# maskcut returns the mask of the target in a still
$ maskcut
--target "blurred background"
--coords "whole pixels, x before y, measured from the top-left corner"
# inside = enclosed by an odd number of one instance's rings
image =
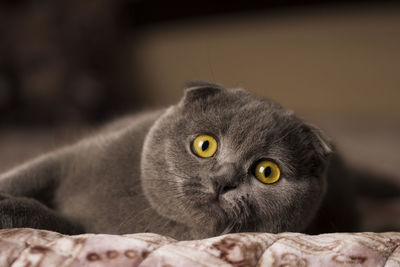
[[[400,180],[400,4],[396,1],[288,1],[270,0],[259,3],[251,1],[221,1],[93,0],[0,0],[0,171],[4,171],[22,161],[77,139],[93,127],[129,112],[171,105],[181,98],[183,85],[187,80],[199,79],[219,83],[227,87],[243,87],[256,94],[274,99],[324,130],[336,143],[350,164],[378,172]]]

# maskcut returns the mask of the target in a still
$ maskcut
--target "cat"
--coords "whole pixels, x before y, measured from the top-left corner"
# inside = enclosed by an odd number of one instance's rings
[[[228,89],[216,84],[204,82],[190,82],[186,87],[184,95],[179,103],[168,108],[147,112],[124,118],[106,126],[98,132],[72,145],[41,156],[1,175],[0,182],[0,228],[28,227],[52,230],[67,234],[88,233],[122,234],[140,232],[152,232],[170,236],[179,240],[205,238],[232,232],[267,232],[276,233],[285,231],[314,233],[357,230],[358,217],[352,190],[345,165],[335,151],[333,144],[320,130],[304,121],[272,100],[255,96],[242,89]]]

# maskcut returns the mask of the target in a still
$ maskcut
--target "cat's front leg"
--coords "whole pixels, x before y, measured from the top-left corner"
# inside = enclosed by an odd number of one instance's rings
[[[35,199],[23,197],[15,197],[5,193],[0,193],[0,229],[11,228],[32,228],[48,230],[59,232],[65,234],[76,234],[84,232],[79,225],[71,222],[53,210],[50,209]]]

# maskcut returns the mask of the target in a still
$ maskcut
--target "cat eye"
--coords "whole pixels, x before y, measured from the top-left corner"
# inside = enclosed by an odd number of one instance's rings
[[[213,156],[216,153],[218,145],[216,139],[213,137],[209,135],[200,135],[195,138],[192,144],[193,152],[200,157],[204,158],[208,158]]]
[[[277,182],[280,178],[280,170],[278,166],[278,165],[271,161],[267,160],[263,160],[259,162],[258,162],[256,166],[255,165],[254,173],[257,179],[263,183],[267,184],[271,184]]]

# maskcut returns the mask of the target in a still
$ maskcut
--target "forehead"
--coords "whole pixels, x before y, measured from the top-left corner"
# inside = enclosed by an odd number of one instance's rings
[[[188,107],[185,113],[187,118],[186,122],[190,129],[194,134],[202,132],[212,134],[219,138],[229,141],[235,150],[242,150],[246,148],[251,148],[254,152],[254,147],[264,149],[270,147],[272,143],[277,142],[288,131],[295,126],[297,121],[288,112],[275,102],[267,99],[261,99],[251,95],[246,92],[232,92],[228,91],[210,98],[201,100]]]

